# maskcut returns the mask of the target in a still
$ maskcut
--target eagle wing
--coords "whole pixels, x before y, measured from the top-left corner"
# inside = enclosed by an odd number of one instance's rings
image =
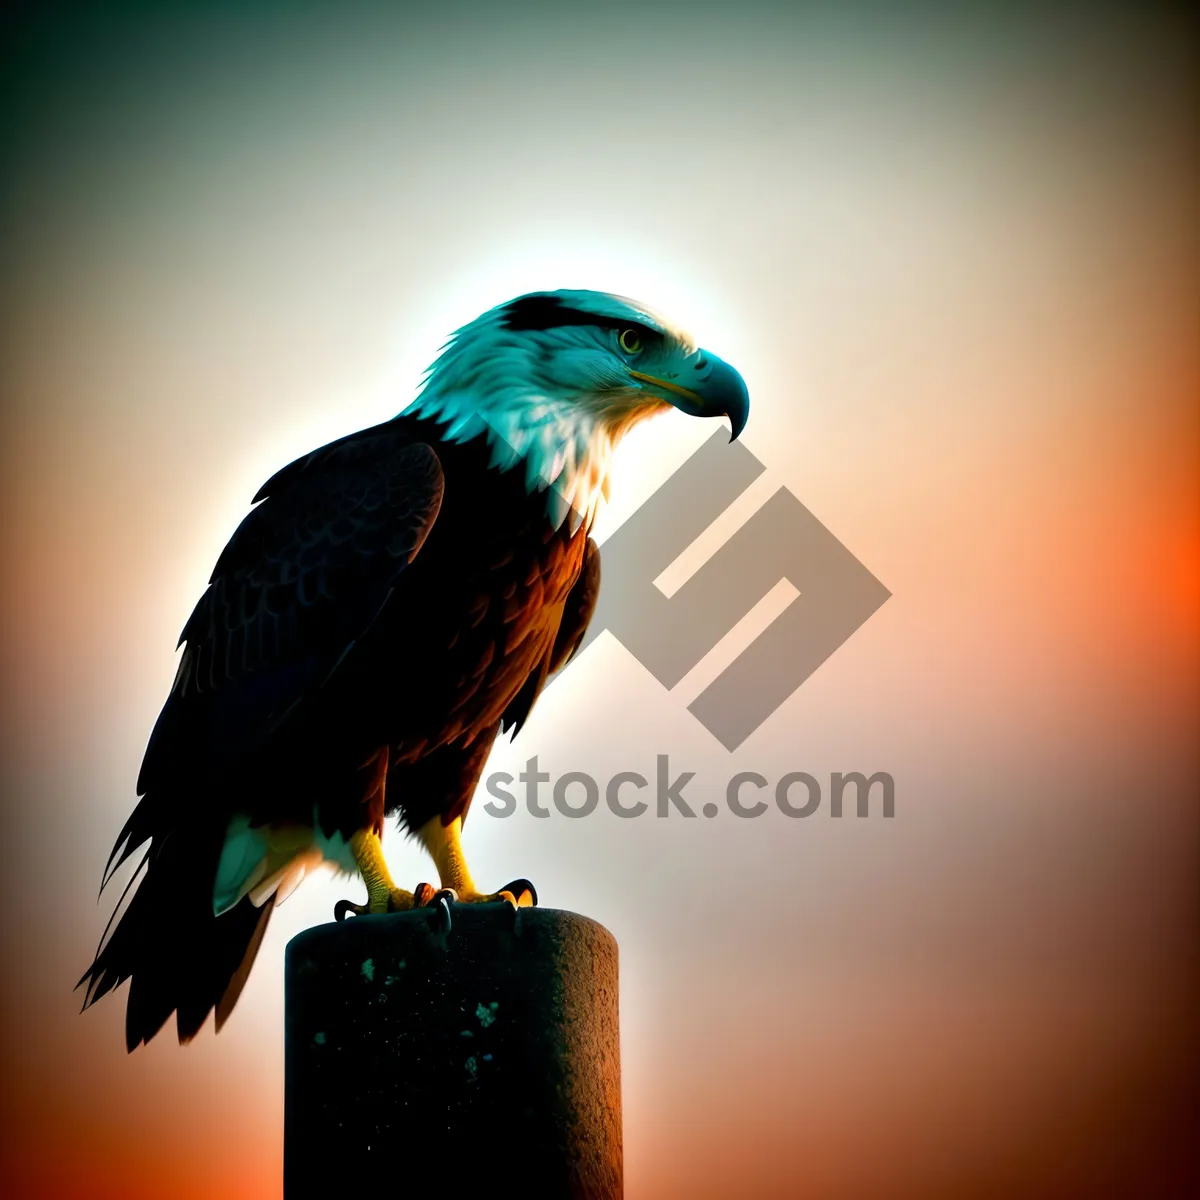
[[[270,479],[217,562],[209,585],[183,630],[180,670],[151,736],[137,785],[141,797],[110,854],[105,880],[141,845],[151,842],[125,892],[141,879],[116,927],[108,931],[80,985],[86,984],[85,1008],[132,975],[126,1014],[127,1048],[149,1040],[175,1010],[181,1042],[192,1038],[215,1006],[219,1028],[238,997],[274,907],[273,896],[259,908],[246,899],[218,915],[213,911],[213,880],[226,826],[211,802],[222,802],[222,774],[250,749],[270,736],[340,667],[380,612],[436,522],[444,490],[441,464],[432,447],[386,424],[341,439],[298,460]]]
[[[515,737],[527,719],[549,676],[562,669],[570,660],[582,642],[595,609],[600,583],[600,556],[597,544],[589,536],[579,574],[565,601],[553,647],[538,669],[532,673],[502,714],[501,731]]]
[[[549,669],[551,673],[561,670],[577,652],[585,636],[596,607],[601,581],[601,564],[599,548],[594,540],[589,536],[585,549],[584,557],[579,576],[567,598],[551,658]]]
[[[172,789],[182,773],[215,779],[285,722],[338,669],[373,622],[433,527],[442,501],[443,473],[434,449],[386,423],[339,440],[300,458],[273,476],[255,496],[256,507],[245,518],[218,559],[207,588],[185,626],[179,642],[184,648],[174,685],[152,733],[138,779],[137,792],[146,797]],[[154,832],[153,805],[142,802],[118,837],[106,876]]]

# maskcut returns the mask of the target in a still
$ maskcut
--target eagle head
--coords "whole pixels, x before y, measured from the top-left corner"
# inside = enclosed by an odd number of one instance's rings
[[[491,309],[454,333],[427,373],[422,390],[406,412],[444,425],[442,436],[455,442],[486,435],[492,450],[491,464],[502,471],[523,467],[528,489],[548,492],[548,511],[556,527],[571,514],[572,528],[591,523],[600,495],[605,494],[611,451],[624,432],[643,418],[672,407],[697,417],[727,416],[735,440],[749,417],[749,397],[740,373],[641,303],[608,293],[578,289],[528,293]]]

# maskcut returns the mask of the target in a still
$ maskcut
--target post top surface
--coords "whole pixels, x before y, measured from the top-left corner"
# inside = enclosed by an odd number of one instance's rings
[[[408,912],[351,917],[341,922],[334,921],[311,927],[294,936],[287,945],[288,953],[319,953],[323,950],[375,942],[426,941],[432,939],[449,943],[463,937],[527,937],[559,943],[581,940],[607,942],[616,950],[616,942],[610,931],[593,919],[571,911],[541,907],[514,909],[505,902],[483,904],[451,904],[448,912],[441,906],[413,910]]]

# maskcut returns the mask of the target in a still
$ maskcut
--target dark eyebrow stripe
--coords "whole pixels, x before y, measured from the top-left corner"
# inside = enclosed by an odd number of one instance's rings
[[[503,311],[502,322],[505,328],[516,331],[543,331],[566,326],[589,326],[619,330],[635,326],[654,334],[659,332],[631,318],[618,319],[570,307],[559,298],[551,295],[532,295],[517,299],[508,304]]]

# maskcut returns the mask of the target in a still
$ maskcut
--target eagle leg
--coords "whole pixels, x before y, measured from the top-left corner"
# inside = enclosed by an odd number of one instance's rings
[[[488,894],[478,891],[467,867],[461,844],[461,817],[456,817],[446,825],[440,816],[425,823],[418,831],[418,837],[431,855],[438,870],[441,890],[436,892],[423,886],[418,891],[416,902],[421,908],[443,899],[449,902],[470,903],[507,902],[515,908],[536,906],[537,894],[532,883],[525,879],[517,879],[495,893]]]
[[[373,828],[358,830],[352,837],[349,844],[359,871],[367,887],[368,896],[366,905],[359,905],[347,900],[339,901],[335,908],[335,919],[341,922],[351,911],[357,915],[378,914],[411,910],[415,905],[414,894],[395,886],[391,878],[383,855],[380,837]],[[422,890],[429,885],[421,885]]]

